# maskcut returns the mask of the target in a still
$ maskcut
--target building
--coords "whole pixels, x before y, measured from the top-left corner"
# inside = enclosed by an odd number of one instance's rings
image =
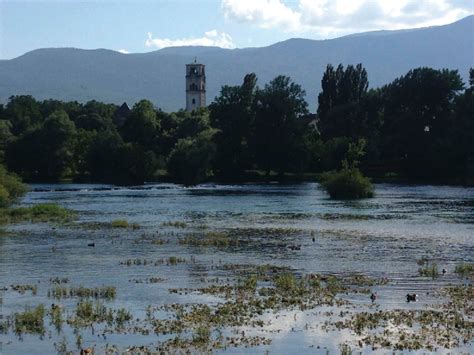
[[[129,107],[125,101],[115,112],[113,117],[113,121],[117,127],[122,127],[129,116],[131,111]]]
[[[196,59],[195,58],[194,63],[186,65],[186,107],[186,111],[192,111],[198,108],[206,106],[206,86],[205,65],[196,63]]]

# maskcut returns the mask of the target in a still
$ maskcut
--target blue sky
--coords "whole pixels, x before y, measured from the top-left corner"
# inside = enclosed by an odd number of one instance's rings
[[[120,1],[102,0],[88,1],[70,0],[40,1],[0,0],[0,59],[11,59],[34,49],[48,47],[106,48],[130,53],[151,51],[173,45],[215,45],[226,48],[239,48],[253,46],[263,46],[294,37],[318,39],[332,38],[351,33],[383,29],[398,29],[447,24],[474,13],[474,0],[273,0],[174,0]]]

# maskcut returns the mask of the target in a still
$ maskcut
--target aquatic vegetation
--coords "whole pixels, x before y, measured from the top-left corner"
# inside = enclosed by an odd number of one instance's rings
[[[187,226],[187,224],[183,221],[166,221],[168,222],[163,222],[162,225],[164,227],[184,228],[188,227]]]
[[[121,308],[116,311],[115,320],[116,323],[118,327],[123,327],[124,323],[125,323],[133,319],[131,313],[124,308]]]
[[[50,309],[49,314],[51,321],[58,333],[61,331],[63,322],[63,309],[61,305],[52,304]]]
[[[68,345],[66,337],[64,337],[58,342],[53,344],[56,351],[59,355],[69,355],[70,353],[67,346]]]
[[[151,284],[156,283],[160,283],[164,281],[166,281],[166,279],[158,277],[151,277],[147,279],[135,279],[129,280],[130,282],[139,283],[146,283]]]
[[[370,198],[374,196],[374,190],[370,180],[366,177],[357,169],[353,168],[354,169],[345,169],[335,172],[328,172],[322,175],[321,182],[322,187],[326,189],[331,198],[336,199],[351,199]]]
[[[167,264],[170,265],[176,265],[180,263],[184,263],[187,261],[183,258],[181,258],[174,256],[170,256],[167,260]]]
[[[474,286],[457,286],[444,289],[441,293],[449,297],[448,302],[439,306],[440,309],[396,310],[385,311],[381,310],[370,312],[359,312],[352,314],[349,319],[333,322],[334,329],[350,329],[363,338],[359,342],[359,348],[369,344],[374,350],[378,347],[391,348],[395,351],[414,350],[426,349],[431,352],[440,347],[450,349],[471,341],[474,328],[473,314]]]
[[[416,259],[418,260],[416,261],[418,265],[422,266],[429,263],[429,259],[426,257],[421,257],[420,259]]]
[[[352,350],[349,344],[343,343],[345,344],[340,344],[340,351],[341,355],[352,355]]]
[[[16,334],[20,335],[26,333],[44,335],[45,333],[44,316],[45,318],[45,309],[42,304],[32,309],[27,309],[23,312],[15,313],[14,316],[14,330]]]
[[[282,273],[284,274],[277,275],[274,279],[274,283],[276,288],[281,292],[289,292],[293,291],[296,287],[296,281],[294,275],[290,273]]]
[[[25,294],[26,292],[30,291],[32,295],[36,295],[37,293],[37,285],[34,285],[29,284],[25,285],[12,285],[10,286],[11,290],[15,291],[21,294]]]
[[[52,297],[57,299],[78,297],[79,298],[90,298],[103,299],[110,300],[115,298],[116,294],[116,288],[111,286],[105,286],[90,288],[85,287],[81,286],[77,287],[64,287],[58,286],[48,291],[48,297]]]
[[[37,222],[66,222],[71,220],[75,216],[75,212],[60,206],[57,204],[51,204],[39,204],[28,207],[19,207],[10,209],[5,212],[9,221],[14,223],[26,221]]]
[[[117,219],[110,222],[110,225],[112,228],[121,229],[119,228],[126,229],[130,228],[135,229],[139,229],[140,227],[140,225],[136,223],[130,223],[126,220],[121,219]]]
[[[195,234],[191,235],[179,240],[179,244],[183,244],[197,246],[211,246],[218,247],[239,246],[239,240],[235,238],[231,238],[227,233],[214,231],[210,231],[203,234]]]
[[[69,283],[69,279],[64,277],[63,278],[57,277],[53,278],[51,278],[49,279],[50,283],[55,284],[64,284]]]
[[[162,245],[168,242],[164,241],[166,240],[160,239],[153,239],[152,241],[151,239],[151,244],[156,245]]]
[[[192,342],[194,345],[201,346],[208,344],[210,340],[211,334],[211,333],[208,327],[204,326],[200,326],[195,329],[195,330]]]
[[[418,269],[420,276],[427,277],[435,278],[439,276],[439,274],[438,267],[436,263],[429,263],[431,264],[426,264]]]
[[[98,323],[106,322],[107,324],[112,325],[114,320],[114,314],[113,310],[108,308],[100,302],[93,303],[92,301],[88,300],[80,300],[76,306],[75,312],[75,316],[69,319],[68,318],[68,323],[74,326],[87,326],[91,324]]]
[[[457,265],[456,266],[454,272],[462,276],[470,275],[474,275],[474,264],[466,263],[461,263]]]

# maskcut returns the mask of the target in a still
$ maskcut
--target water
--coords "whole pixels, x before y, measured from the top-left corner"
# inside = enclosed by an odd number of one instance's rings
[[[432,292],[447,284],[463,282],[453,274],[454,266],[460,262],[474,262],[474,189],[448,186],[406,186],[382,184],[376,185],[376,198],[358,201],[332,201],[313,183],[297,185],[261,184],[227,185],[204,185],[193,188],[185,188],[170,184],[149,185],[124,188],[107,185],[35,184],[24,199],[23,204],[54,202],[79,212],[75,226],[61,226],[22,224],[9,227],[9,233],[0,237],[0,288],[15,284],[34,284],[38,286],[37,296],[4,290],[1,313],[6,316],[41,303],[48,305],[47,291],[53,287],[48,280],[53,277],[68,277],[71,285],[97,286],[108,285],[117,287],[117,298],[108,304],[129,309],[137,316],[143,316],[148,305],[159,305],[176,302],[216,302],[215,297],[194,294],[178,296],[167,291],[171,287],[198,287],[203,277],[227,277],[230,272],[212,266],[225,263],[242,264],[257,264],[268,263],[288,266],[300,273],[330,273],[344,275],[355,272],[378,278],[386,277],[392,281],[387,285],[372,288],[379,293],[379,304],[385,309],[418,309],[435,302]],[[267,349],[272,353],[338,351],[338,345],[351,337],[350,332],[326,333],[317,326],[307,329],[303,327],[314,314],[302,313],[297,315],[285,314],[273,319],[272,325],[277,331],[264,335],[273,339],[272,345],[247,349],[237,348],[229,352],[262,352]],[[52,331],[43,340],[29,334],[21,341],[12,333],[1,335],[1,354],[54,353],[53,344],[63,337]],[[246,242],[234,247],[223,248],[182,245],[177,242],[181,234],[201,230],[233,230]],[[110,335],[106,341],[84,331],[84,344],[101,346],[107,343],[125,346],[150,344],[158,340],[157,336],[127,335]],[[135,258],[154,260],[176,256],[195,261],[176,265],[142,266],[126,266],[119,263]],[[449,272],[434,280],[419,277],[417,260],[425,256]],[[119,230],[79,227],[84,223],[109,222],[115,219],[123,219],[141,226],[139,230]],[[404,296],[408,291],[423,295],[419,302],[407,304]],[[148,237],[160,234],[169,242],[161,245],[150,244]],[[367,295],[347,296],[355,303],[363,305],[370,303]],[[160,277],[166,281],[154,284],[136,283],[132,280]],[[171,221],[186,222],[186,228],[174,228],[162,224]],[[73,308],[77,300],[64,300],[65,309]],[[74,337],[66,331],[70,349],[74,349]],[[301,246],[301,250],[291,250],[288,246]],[[469,343],[466,351],[474,351],[473,344]],[[95,243],[95,248],[86,247],[88,243]]]

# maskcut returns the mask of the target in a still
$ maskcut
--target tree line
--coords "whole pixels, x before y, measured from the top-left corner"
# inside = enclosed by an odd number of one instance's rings
[[[466,86],[456,70],[421,68],[414,69],[383,87],[370,89],[366,70],[360,64],[335,67],[328,65],[321,81],[322,90],[317,99],[317,113],[310,115],[304,89],[286,76],[278,76],[262,87],[258,87],[256,74],[247,74],[240,86],[224,86],[209,107],[191,112],[180,111],[166,114],[147,100],[138,101],[132,108],[94,101],[85,103],[50,100],[39,101],[30,96],[12,96],[6,105],[0,105],[0,161],[27,181],[55,181],[66,179],[81,181],[124,183],[140,183],[162,179],[190,185],[211,179],[223,181],[254,179],[256,174],[278,176],[290,173],[297,175],[335,170],[358,164],[364,172],[372,176],[399,176],[409,179],[468,182],[474,179],[474,69],[470,71],[470,81]]]

